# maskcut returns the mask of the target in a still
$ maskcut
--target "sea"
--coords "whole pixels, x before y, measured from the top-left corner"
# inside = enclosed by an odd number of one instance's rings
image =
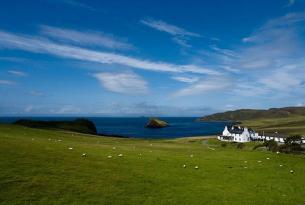
[[[129,137],[138,138],[153,138],[157,139],[166,138],[178,138],[183,137],[204,136],[220,134],[223,130],[226,125],[231,124],[228,122],[202,122],[198,121],[196,117],[164,117],[158,118],[169,123],[168,127],[155,129],[145,128],[145,126],[150,118],[144,117],[84,117],[87,119],[91,120],[95,125],[99,134]],[[79,117],[0,117],[0,123],[11,123],[21,119],[46,120],[46,121],[53,120],[73,120]]]

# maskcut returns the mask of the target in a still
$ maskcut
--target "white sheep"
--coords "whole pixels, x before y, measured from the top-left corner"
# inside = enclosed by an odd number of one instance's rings
[[[186,168],[186,165],[185,164],[181,167]]]
[[[265,158],[268,160],[270,160],[270,158]]]
[[[70,150],[73,150],[73,148],[71,147],[67,148]]]
[[[110,155],[108,155],[109,160],[111,158],[113,157]]]
[[[193,158],[193,154],[191,154],[190,157]]]
[[[84,153],[83,152],[82,157],[86,157],[87,155],[88,154]]]
[[[195,166],[195,169],[199,169],[199,167],[197,166]]]
[[[292,170],[290,170],[290,173],[294,173],[294,171]]]
[[[123,155],[124,154],[119,154],[118,157],[122,157]]]

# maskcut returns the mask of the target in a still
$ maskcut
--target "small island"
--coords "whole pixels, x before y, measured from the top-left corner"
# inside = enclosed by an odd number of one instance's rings
[[[150,118],[148,123],[147,123],[145,127],[148,128],[163,128],[168,126],[168,123],[159,119],[155,118]]]

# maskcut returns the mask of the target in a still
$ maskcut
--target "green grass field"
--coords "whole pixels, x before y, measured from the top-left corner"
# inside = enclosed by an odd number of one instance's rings
[[[205,140],[201,138],[195,138],[171,140],[148,140],[102,137],[27,128],[11,125],[0,125],[0,204],[6,205],[15,204],[82,204],[129,204],[133,205],[144,204],[235,204],[277,204],[294,205],[305,204],[305,155],[298,155],[278,154],[266,151],[252,151],[253,143],[248,143],[243,151],[236,149],[234,145],[230,144],[226,147],[222,147],[219,142],[214,139]],[[83,153],[88,155],[82,158]],[[294,170],[293,175],[289,170]],[[200,169],[194,169],[196,165]],[[113,158],[108,158],[109,154]],[[185,163],[186,168],[182,168]]]
[[[276,131],[283,134],[290,135],[298,134],[303,135],[305,136],[305,116],[291,116],[293,117],[275,118],[258,119],[252,120],[248,120],[242,121],[242,125],[250,127],[258,131],[264,131],[267,133],[273,133]]]

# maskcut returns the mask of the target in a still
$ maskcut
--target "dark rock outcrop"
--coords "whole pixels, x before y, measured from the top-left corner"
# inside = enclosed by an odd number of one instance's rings
[[[147,123],[145,127],[148,128],[160,128],[167,127],[168,125],[168,123],[164,121],[154,118],[150,118],[148,123]]]

